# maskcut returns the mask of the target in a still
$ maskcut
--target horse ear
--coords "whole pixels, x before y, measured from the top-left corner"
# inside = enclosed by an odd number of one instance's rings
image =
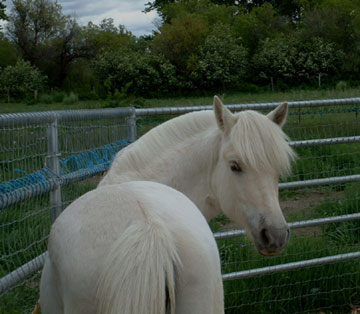
[[[266,116],[275,123],[282,127],[286,122],[287,117],[288,113],[288,103],[286,102],[277,107]]]
[[[214,101],[213,106],[216,120],[219,128],[225,133],[231,130],[232,126],[235,124],[236,120],[234,116],[231,112],[222,102],[217,96],[214,96]]]

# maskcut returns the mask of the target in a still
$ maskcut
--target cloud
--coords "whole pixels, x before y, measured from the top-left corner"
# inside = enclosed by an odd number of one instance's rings
[[[102,0],[98,1],[94,0],[58,0],[58,2],[62,7],[63,14],[75,16],[80,24],[85,25],[90,21],[98,25],[104,18],[113,18],[115,26],[123,25],[136,36],[151,34],[156,28],[153,24],[154,19],[158,17],[156,13],[152,12],[146,14],[142,12],[145,8],[144,3],[149,2],[146,0]],[[8,9],[8,13],[11,6],[11,0],[7,0],[5,3]]]
[[[155,27],[152,22],[157,16],[155,12],[151,12],[146,14],[142,12],[145,9],[144,0],[104,0],[100,1],[82,0],[78,1],[72,0],[60,0],[59,2],[63,7],[63,13],[66,14],[75,15],[81,24],[86,24],[90,21],[98,25],[104,18],[113,18],[115,26],[121,24],[123,25],[136,36],[151,34]]]

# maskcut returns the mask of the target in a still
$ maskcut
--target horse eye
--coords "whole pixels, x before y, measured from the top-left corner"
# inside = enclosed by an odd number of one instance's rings
[[[231,161],[230,163],[230,167],[231,171],[236,172],[241,172],[242,170],[238,163],[235,161]]]

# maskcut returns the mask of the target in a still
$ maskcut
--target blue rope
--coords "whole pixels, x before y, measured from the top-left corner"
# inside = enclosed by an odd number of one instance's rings
[[[83,169],[91,169],[98,165],[103,165],[106,167],[110,166],[113,159],[117,152],[132,142],[128,139],[120,140],[114,143],[108,144],[96,149],[84,152],[77,155],[72,155],[60,160],[60,175],[68,174]],[[28,187],[35,184],[41,184],[45,189],[50,179],[56,176],[49,168],[45,167],[45,168],[17,179],[11,180],[0,184],[0,193],[8,193],[21,188]],[[16,168],[15,167],[14,171],[22,174],[26,174],[26,171]]]

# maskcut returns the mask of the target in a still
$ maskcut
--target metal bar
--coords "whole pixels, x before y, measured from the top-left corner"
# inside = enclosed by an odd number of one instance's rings
[[[360,213],[356,213],[354,214],[350,214],[331,217],[320,218],[303,221],[293,222],[294,223],[289,223],[290,228],[293,229],[297,229],[301,228],[318,226],[332,223],[336,223],[349,221],[354,220],[359,220],[360,218]]]
[[[59,156],[60,154],[59,149],[58,126],[58,121],[55,119],[48,127],[47,138],[48,136],[48,154],[46,162],[46,166],[51,170],[55,177],[60,177],[60,169]],[[55,190],[54,188],[50,193],[50,199],[51,219],[52,224],[60,214],[62,209],[62,205],[61,190],[60,180],[56,180]]]
[[[12,288],[36,272],[42,269],[48,252],[45,252],[27,263],[18,268],[4,277],[0,278],[0,295],[1,295]]]
[[[333,184],[339,184],[353,182],[360,181],[360,175],[349,175],[351,176],[330,177],[328,178],[318,179],[299,181],[289,182],[279,183],[279,189],[290,189],[307,187],[314,186]]]
[[[114,118],[131,116],[133,109],[131,108],[108,108],[106,109],[70,110],[21,113],[0,114],[0,127],[20,125],[25,124],[46,123],[50,123],[56,119],[60,122],[63,121],[74,121],[93,120],[105,118]],[[212,105],[207,106],[194,106],[172,107],[146,108],[139,108],[135,109],[137,116],[156,115],[172,115],[204,110],[212,110]],[[360,98],[344,98],[340,99],[313,100],[301,101],[292,101],[288,102],[290,108],[312,107],[325,106],[337,106],[359,104],[360,102]],[[236,104],[230,104],[226,106],[233,111],[249,110],[247,109],[258,110],[272,109],[283,102],[270,102],[268,103],[258,103]]]
[[[0,193],[0,211],[6,208],[43,194],[50,192],[56,189],[58,185],[64,187],[72,183],[80,181],[102,173],[109,168],[109,164],[101,164],[89,169],[82,169],[75,172],[58,177],[49,178],[46,182],[43,182],[35,184],[30,187],[24,187],[20,188],[8,193]]]
[[[128,138],[132,141],[136,141],[137,137],[137,133],[136,116],[136,109],[133,107],[131,107],[132,111],[131,115],[127,117],[128,134]]]
[[[43,112],[14,113],[8,114],[0,114],[0,127],[13,126],[26,124],[47,123],[52,123],[52,121],[57,120],[60,122],[67,121],[82,121],[87,120],[108,119],[112,119],[121,117],[125,117],[131,115],[133,110],[130,108],[110,108],[106,109],[98,109],[76,110],[47,111]]]
[[[265,275],[282,272],[293,270],[301,269],[307,267],[323,265],[332,263],[348,261],[355,259],[360,258],[360,252],[352,252],[354,253],[338,254],[340,255],[331,256],[296,262],[260,268],[224,274],[222,276],[223,281],[226,281],[238,279],[243,279],[261,275]]]
[[[333,223],[343,222],[352,220],[356,220],[360,219],[360,213],[356,213],[354,214],[350,214],[331,217],[313,219],[304,221],[300,221],[291,223],[289,225],[291,229],[296,229],[310,227]],[[233,238],[243,236],[246,234],[246,230],[237,229],[239,230],[233,230],[222,232],[213,233],[216,240],[221,240]]]
[[[212,110],[212,105],[208,106],[194,106],[172,107],[142,108],[136,109],[136,116],[159,115],[169,115],[182,114],[194,111],[208,110]],[[360,98],[345,98],[341,99],[314,100],[302,101],[292,101],[288,102],[289,108],[313,107],[326,106],[330,106],[351,105],[360,103]],[[248,110],[259,110],[272,109],[284,102],[270,102],[268,103],[258,103],[236,104],[228,104],[227,107],[231,110],[235,111]]]
[[[291,141],[290,140],[289,145],[293,147],[301,147],[318,146],[323,145],[338,144],[342,144],[360,142],[360,136],[352,136],[350,137],[341,137],[333,138],[315,139],[307,140],[295,141]]]

